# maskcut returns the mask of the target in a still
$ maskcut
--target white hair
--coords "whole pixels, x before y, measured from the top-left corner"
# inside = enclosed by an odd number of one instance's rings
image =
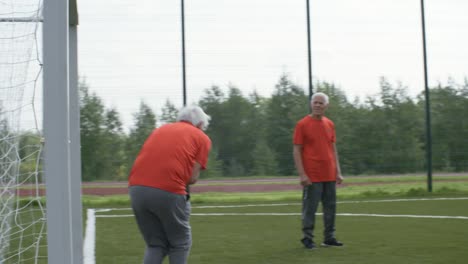
[[[314,93],[312,96],[311,100],[311,104],[313,100],[317,97],[319,97],[319,96],[324,98],[326,106],[327,105],[329,104],[329,98],[327,94],[320,92],[316,92],[318,93]]]
[[[195,126],[199,126],[201,123],[201,129],[204,130],[208,127],[211,117],[208,115],[198,106],[192,105],[194,106],[190,106],[184,107],[180,110],[178,114],[177,121],[184,121],[192,123]]]

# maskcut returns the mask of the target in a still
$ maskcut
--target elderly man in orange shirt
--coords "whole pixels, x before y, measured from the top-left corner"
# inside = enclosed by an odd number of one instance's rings
[[[306,116],[297,123],[294,131],[293,144],[293,155],[297,171],[300,177],[300,182],[303,187],[302,230],[304,238],[300,240],[306,249],[316,249],[313,232],[315,225],[315,216],[319,202],[322,202],[323,210],[323,216],[325,228],[322,246],[343,246],[343,244],[336,239],[335,234],[336,196],[336,183],[340,184],[343,180],[340,169],[336,147],[336,137],[334,124],[331,120],[324,116],[325,111],[328,107],[329,99],[327,95],[323,93],[316,93],[312,96],[311,103],[312,113]]]
[[[210,117],[204,113],[200,107],[190,106],[181,110],[175,123],[167,124],[155,129],[145,142],[133,165],[129,178],[129,192],[133,209],[139,229],[146,243],[146,248],[144,258],[144,264],[150,264],[162,263],[164,258],[168,255],[170,264],[186,264],[192,242],[189,220],[191,208],[187,191],[187,186],[196,182],[202,169],[206,169],[211,143],[209,138],[203,131],[208,125]]]

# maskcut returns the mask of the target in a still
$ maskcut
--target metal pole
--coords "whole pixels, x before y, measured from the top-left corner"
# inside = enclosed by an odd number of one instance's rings
[[[430,94],[428,86],[427,60],[426,42],[425,21],[424,0],[421,0],[421,9],[422,29],[423,51],[424,78],[425,90],[425,102],[426,124],[426,149],[427,171],[427,181],[428,191],[432,193],[432,140],[431,125],[430,102]]]
[[[309,100],[310,100],[313,94],[313,87],[312,72],[311,53],[311,38],[310,19],[310,9],[309,0],[306,0],[307,8],[307,34],[308,54],[308,71],[309,91]]]
[[[186,72],[185,51],[185,17],[184,4],[184,0],[181,0],[181,22],[182,42],[182,68],[183,96],[183,106],[186,106]],[[186,187],[187,197],[190,197],[190,187],[188,184]]]
[[[78,30],[76,25],[70,25],[69,30],[69,106],[70,148],[70,164],[71,216],[71,220],[73,240],[74,263],[83,263],[83,259],[82,214],[81,191],[81,153],[80,148],[81,144],[80,135],[80,109],[79,102],[78,79]]]
[[[182,72],[183,92],[183,106],[186,106],[186,72],[185,53],[185,21],[184,4],[184,0],[181,0],[181,21],[182,41]]]
[[[81,236],[81,233],[75,234],[73,224],[77,224],[72,218],[79,216],[82,212],[72,212],[75,208],[73,198],[74,187],[72,186],[71,171],[71,163],[69,107],[69,36],[69,1],[57,0],[44,0],[43,47],[43,58],[44,63],[43,80],[44,119],[43,126],[45,140],[44,155],[44,167],[46,186],[47,223],[48,263],[53,264],[78,264],[77,260],[83,252],[76,252],[75,236]]]
[[[43,18],[41,17],[24,17],[22,18],[19,17],[15,18],[0,18],[0,22],[14,23],[25,22],[23,23],[38,22],[43,22]]]

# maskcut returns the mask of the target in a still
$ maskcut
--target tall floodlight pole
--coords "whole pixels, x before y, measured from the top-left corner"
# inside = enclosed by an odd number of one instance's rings
[[[185,55],[185,19],[184,4],[184,0],[181,0],[181,22],[182,42],[182,73],[183,93],[183,106],[186,106],[186,74]]]
[[[421,9],[422,29],[423,51],[424,78],[425,92],[425,102],[426,124],[426,149],[427,171],[427,181],[428,191],[432,193],[432,140],[431,125],[430,102],[430,95],[428,85],[427,61],[426,42],[425,21],[424,0],[421,0]]]
[[[313,94],[313,87],[312,72],[311,53],[311,38],[310,19],[310,9],[309,0],[306,0],[307,18],[307,30],[308,58],[308,71],[309,91],[309,100],[310,100]]]
[[[186,77],[185,48],[185,17],[184,4],[184,0],[181,0],[181,23],[182,43],[182,73],[183,93],[183,106],[186,106]],[[188,184],[186,187],[186,191],[189,196],[190,194],[190,187]]]

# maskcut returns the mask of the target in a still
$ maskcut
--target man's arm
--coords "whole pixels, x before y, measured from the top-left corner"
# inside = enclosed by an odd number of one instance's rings
[[[344,178],[341,174],[341,171],[339,161],[337,148],[335,143],[333,143],[333,147],[335,156],[336,166],[337,172],[336,181],[339,185],[340,184],[343,182]]]
[[[311,184],[311,183],[304,170],[302,158],[302,150],[303,146],[301,145],[293,145],[293,155],[296,168],[300,178],[300,182],[302,186],[306,186]]]
[[[194,184],[196,183],[198,179],[200,174],[201,166],[198,162],[195,162],[192,171],[192,175],[189,181],[189,185]]]

